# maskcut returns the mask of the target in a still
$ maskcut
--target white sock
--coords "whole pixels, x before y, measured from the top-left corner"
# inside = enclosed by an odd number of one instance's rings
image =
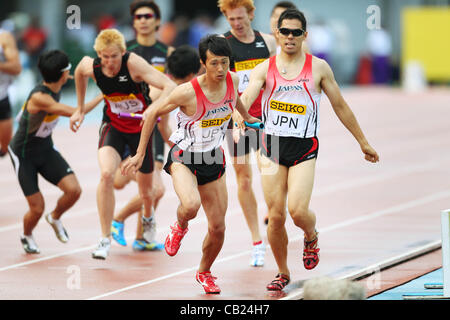
[[[55,219],[53,218],[51,213],[49,214],[48,215],[49,221],[52,223],[59,222],[59,219]]]
[[[25,234],[22,235],[25,239],[30,240],[34,240],[33,237],[33,235],[23,235]]]

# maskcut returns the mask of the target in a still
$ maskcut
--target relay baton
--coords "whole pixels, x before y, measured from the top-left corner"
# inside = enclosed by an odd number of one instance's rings
[[[129,118],[142,119],[142,114],[130,113],[120,112],[119,115],[119,117]]]
[[[264,129],[264,124],[261,122],[249,123],[245,121],[246,122],[244,122],[246,126],[254,129]]]

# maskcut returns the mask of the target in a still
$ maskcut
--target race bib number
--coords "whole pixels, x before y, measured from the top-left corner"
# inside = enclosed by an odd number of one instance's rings
[[[121,112],[128,113],[136,113],[143,110],[144,108],[142,101],[137,98],[133,93],[129,95],[113,96],[105,96],[105,98],[108,102],[111,110],[113,113],[118,114]]]
[[[45,138],[51,135],[53,130],[56,126],[60,117],[57,115],[47,115],[39,128],[35,135],[36,137]]]

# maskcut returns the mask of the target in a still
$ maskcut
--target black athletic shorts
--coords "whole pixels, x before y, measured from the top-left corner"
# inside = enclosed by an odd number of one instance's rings
[[[66,161],[57,150],[51,148],[35,152],[31,155],[24,158],[15,154],[13,150],[9,147],[9,153],[21,187],[23,192],[26,197],[34,194],[40,191],[38,184],[38,174],[39,174],[52,184],[56,185],[66,176],[74,173]]]
[[[192,173],[196,176],[198,185],[203,185],[217,180],[224,175],[226,166],[224,153],[222,147],[203,153],[195,153],[181,150],[177,145],[174,145],[168,153],[167,161],[164,167],[165,171],[170,175],[170,167],[173,162],[181,163],[188,167]]]
[[[153,147],[154,160],[159,162],[164,163],[164,159],[165,143],[163,138],[157,126],[155,126],[155,128],[153,132],[153,143],[154,149]]]
[[[103,122],[100,128],[99,133],[100,137],[98,147],[99,148],[106,146],[110,146],[114,148],[119,154],[123,160],[125,155],[127,154],[127,145],[128,149],[129,155],[134,156],[138,147],[140,138],[140,133],[125,133],[118,130],[111,125],[111,123]],[[141,168],[138,170],[143,173],[149,173],[153,172],[154,164],[152,154],[152,137],[150,137],[145,156]]]
[[[12,116],[12,111],[8,96],[7,97],[0,101],[0,121],[10,119]]]
[[[226,139],[229,153],[232,157],[236,157],[245,155],[249,154],[251,150],[257,151],[260,147],[261,143],[261,135],[262,131],[258,129],[254,129],[248,128],[245,129],[245,135],[241,136],[238,143],[236,144],[233,139],[232,129],[233,121],[230,121],[230,124],[226,133]]]
[[[262,144],[261,153],[276,163],[289,167],[294,166],[304,161],[318,157],[319,142],[317,137],[307,138],[285,137],[274,136],[266,134],[262,134]]]

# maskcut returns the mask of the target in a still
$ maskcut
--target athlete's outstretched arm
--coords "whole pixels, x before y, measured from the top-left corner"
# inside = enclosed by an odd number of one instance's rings
[[[19,52],[13,35],[9,32],[5,32],[0,35],[0,46],[2,46],[5,59],[6,60],[0,63],[0,71],[12,75],[16,75],[20,74],[22,68],[20,63]]]
[[[168,145],[169,145],[173,144],[169,141],[169,139],[172,133],[172,131],[169,124],[169,114],[165,114],[161,116],[160,116],[157,124],[159,132],[160,132],[163,139]]]
[[[93,58],[85,56],[80,62],[77,66],[75,70],[75,82],[77,98],[77,103],[78,107],[75,113],[71,116],[70,121],[70,127],[72,131],[76,132],[79,128],[84,119],[85,112],[85,98],[89,77],[93,77]]]
[[[159,71],[148,63],[146,60],[136,54],[131,53],[128,62],[128,68],[132,77],[135,81],[142,81],[146,82],[149,86],[155,87],[161,90],[159,97],[153,101],[149,108],[156,108],[160,107],[169,94],[175,89],[176,85],[168,76]]]
[[[169,145],[171,144],[169,140],[170,136],[172,132],[170,128],[169,121],[169,114],[166,114],[159,117],[157,125],[162,137],[165,142]],[[154,87],[150,87],[150,97],[152,101],[157,100],[161,93],[161,90]],[[149,107],[144,114],[143,116],[145,121],[147,115],[150,111]]]
[[[322,60],[318,60],[320,73],[322,76],[320,84],[323,90],[329,99],[334,110],[339,119],[355,138],[359,144],[366,160],[374,163],[379,161],[379,157],[376,151],[369,144],[354,114],[344,99],[330,67],[326,61]]]
[[[53,99],[53,97],[48,94],[39,92],[34,94],[33,94],[28,103],[27,108],[30,113],[36,113],[40,111],[45,111],[45,112],[62,116],[69,117],[75,112],[76,108],[67,105],[62,103],[60,103]]]
[[[100,93],[90,101],[89,102],[85,104],[85,114],[87,114],[95,108],[104,98],[102,93]]]
[[[260,120],[250,115],[247,110],[244,106],[239,96],[237,98],[236,109],[239,113],[241,118],[239,118],[239,116],[235,114],[233,115],[233,119],[236,123],[236,126],[240,128],[241,129],[245,129],[245,126],[244,121],[249,123],[253,123],[260,122]]]

